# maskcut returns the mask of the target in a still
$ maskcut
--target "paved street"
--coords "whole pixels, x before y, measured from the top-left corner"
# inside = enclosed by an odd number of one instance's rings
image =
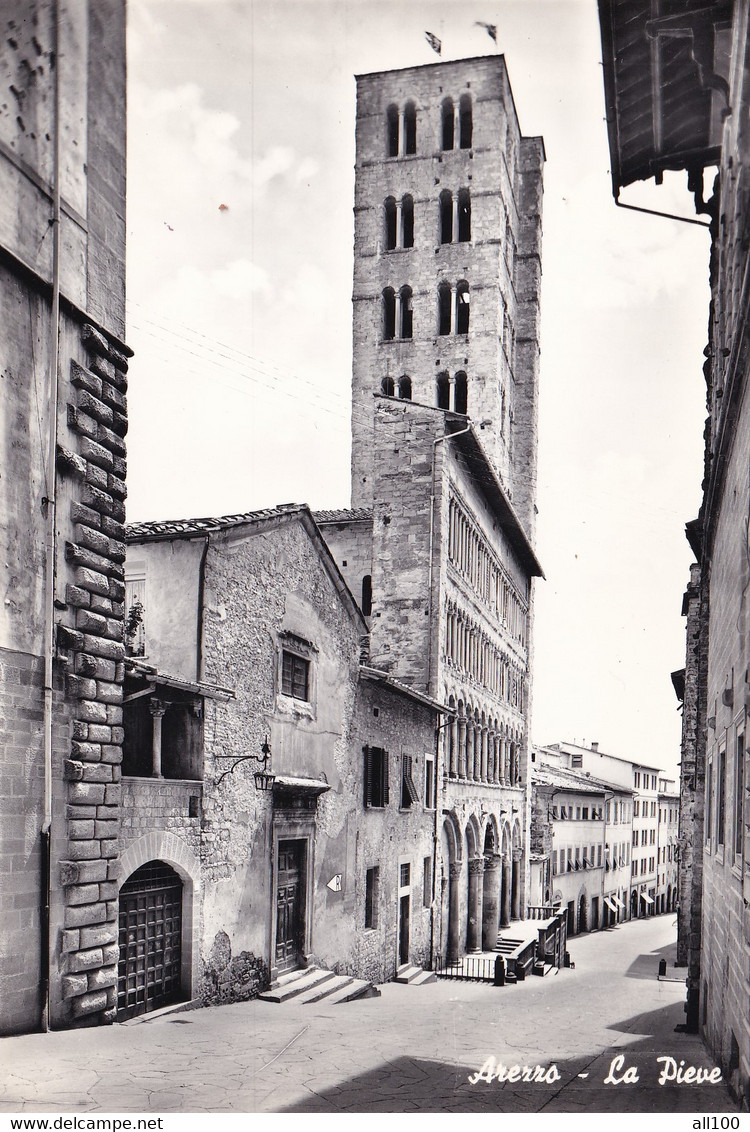
[[[443,981],[418,988],[388,984],[379,998],[337,1006],[251,1003],[167,1015],[134,1024],[4,1039],[0,1043],[0,1111],[5,1112],[455,1112],[736,1112],[724,1084],[658,1084],[662,1057],[709,1069],[714,1065],[696,1037],[673,1032],[683,1018],[684,982],[657,981],[658,963],[663,954],[670,962],[667,974],[684,976],[673,969],[675,917],[664,916],[570,940],[569,949],[577,967],[507,988]],[[498,1066],[542,1066],[547,1081],[469,1081],[491,1056]],[[624,1060],[613,1076],[638,1076],[638,1082],[604,1085],[612,1061],[621,1054]]]

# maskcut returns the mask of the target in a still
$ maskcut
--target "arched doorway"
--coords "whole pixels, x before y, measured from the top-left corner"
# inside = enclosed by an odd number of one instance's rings
[[[117,1017],[120,1021],[149,1012],[179,1000],[182,996],[182,912],[183,884],[179,875],[162,860],[154,860],[140,867],[122,884],[119,894],[119,948]]]
[[[638,905],[639,899],[637,891],[633,891],[631,895],[631,919],[637,918],[638,914]]]
[[[579,932],[583,932],[588,930],[586,900],[585,895],[581,895],[579,901],[578,926]]]

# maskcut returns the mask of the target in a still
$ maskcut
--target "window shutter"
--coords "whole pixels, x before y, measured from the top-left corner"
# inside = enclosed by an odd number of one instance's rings
[[[364,803],[365,807],[372,807],[373,754],[372,750],[368,745],[363,748],[364,754]]]
[[[388,751],[384,750],[382,752],[382,767],[383,805],[387,805],[389,802],[389,756]]]

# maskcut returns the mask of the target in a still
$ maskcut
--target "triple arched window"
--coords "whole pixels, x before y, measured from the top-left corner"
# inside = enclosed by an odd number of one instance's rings
[[[392,340],[397,337],[401,339],[411,339],[413,335],[413,302],[412,289],[408,286],[402,286],[397,294],[392,287],[385,288],[382,294],[382,328],[384,340]]]
[[[471,204],[469,188],[462,188],[455,195],[449,190],[442,190],[439,199],[439,235],[441,244],[456,242],[467,242],[471,240]]]
[[[414,243],[414,204],[412,196],[407,193],[399,202],[393,197],[387,197],[384,204],[385,226],[385,243],[387,250],[393,250],[397,248],[412,248]]]
[[[468,409],[468,385],[466,372],[460,371],[453,375],[444,370],[438,375],[436,383],[436,403],[438,408],[466,415]]]
[[[416,154],[416,107],[413,101],[408,101],[401,110],[396,104],[389,105],[386,112],[386,152],[389,157],[395,157]]]
[[[470,300],[470,291],[468,282],[462,280],[454,287],[445,280],[440,283],[438,289],[438,335],[461,334],[468,334],[469,330]]]
[[[458,115],[453,99],[449,97],[443,100],[441,107],[441,147],[443,151],[454,150],[457,139],[459,148],[464,149],[471,148],[473,132],[473,118],[471,96],[465,93],[460,99],[458,106]]]

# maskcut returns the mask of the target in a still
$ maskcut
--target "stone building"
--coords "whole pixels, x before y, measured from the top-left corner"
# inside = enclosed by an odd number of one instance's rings
[[[657,869],[656,910],[661,913],[676,911],[678,904],[678,872],[679,800],[679,795],[666,780],[660,779],[658,804],[659,810],[657,845]]]
[[[1,782],[0,793],[0,1033],[112,1020],[115,1004],[123,659],[122,645],[127,348],[124,343],[125,233],[125,5],[122,0],[66,5],[30,0],[0,5],[0,61],[4,89],[0,104],[0,331],[1,340],[0,409],[5,426],[0,437],[0,554],[4,567],[3,599],[0,603]]]
[[[735,1091],[750,1103],[750,968],[747,961],[750,942],[750,847],[747,830],[747,760],[745,730],[749,662],[747,516],[750,511],[748,399],[748,172],[750,155],[747,122],[749,100],[748,9],[745,3],[686,4],[675,13],[655,18],[646,0],[629,5],[627,10],[600,0],[605,88],[614,195],[637,180],[661,179],[664,169],[687,171],[687,189],[698,217],[705,217],[710,238],[708,340],[702,364],[707,388],[703,497],[698,517],[687,524],[688,539],[696,558],[682,610],[687,619],[686,668],[678,690],[683,702],[680,880],[690,879],[681,894],[679,954],[688,961],[687,1027],[700,1029]]]
[[[294,968],[304,968],[318,996],[354,997],[371,982],[392,979],[404,963],[430,966],[437,929],[435,901],[436,741],[440,711],[432,699],[360,660],[368,628],[307,508],[293,505],[222,518],[138,524],[128,528],[127,579],[140,604],[139,656],[130,661],[125,700],[126,745],[123,767],[120,1018],[180,999],[214,1003],[251,997]],[[144,905],[165,931],[145,944],[163,975],[159,988],[143,979],[143,943],[128,916]],[[159,956],[169,951],[172,971]]]
[[[352,511],[321,518],[321,529],[354,593],[362,593],[370,626],[372,664],[451,707],[456,719],[442,730],[441,745],[441,958],[491,947],[501,926],[523,914],[527,881],[528,759],[534,578],[542,573],[533,549],[536,468],[541,216],[542,140],[521,134],[503,57],[493,56],[371,74],[358,77],[355,180],[354,339],[352,426]]]

